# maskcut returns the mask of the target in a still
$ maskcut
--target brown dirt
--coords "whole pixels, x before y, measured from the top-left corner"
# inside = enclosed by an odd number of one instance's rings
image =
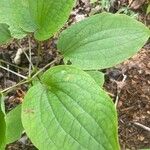
[[[150,148],[150,132],[149,132],[134,124],[136,122],[140,123],[145,126],[150,127],[150,66],[149,61],[150,63],[150,47],[148,46],[149,47],[143,49],[136,55],[131,59],[125,62],[117,68],[109,70],[108,69],[107,80],[105,86],[108,91],[114,95],[114,101],[116,98],[118,94],[119,98],[117,107],[119,120],[119,134],[120,142],[122,149],[130,148],[130,149],[134,150],[142,148]],[[121,76],[125,75],[126,76],[126,80],[122,83],[121,81],[123,77]]]

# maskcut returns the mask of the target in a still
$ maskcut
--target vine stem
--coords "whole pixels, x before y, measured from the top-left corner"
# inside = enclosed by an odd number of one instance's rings
[[[35,74],[30,78],[24,77],[26,78],[25,82],[24,80],[17,84],[12,86],[5,89],[0,92],[1,93],[7,92],[23,84],[27,83],[32,82],[32,80],[36,77],[48,67],[52,65],[58,61],[58,60],[62,58],[57,59],[59,58],[54,59],[52,62],[51,62],[45,66],[41,69]],[[1,66],[0,65],[0,67],[1,67]]]
[[[42,72],[48,67],[52,65],[56,62],[58,61],[58,59],[54,59],[53,61],[46,65],[41,69],[34,75],[31,77],[34,78],[39,74]],[[59,57],[59,59],[60,59],[60,58]]]
[[[1,59],[0,58],[0,63],[4,63],[17,68],[23,70],[27,69],[25,68],[23,68],[9,62],[5,61]]]
[[[31,69],[34,69],[34,66],[32,62],[32,57],[31,48],[32,50],[31,45],[31,41],[30,37],[28,37],[29,49],[29,79],[31,76]]]
[[[0,92],[0,93],[4,93],[9,91],[21,85],[29,82],[29,80],[24,80],[26,81],[22,81],[17,84],[14,85],[5,89]]]

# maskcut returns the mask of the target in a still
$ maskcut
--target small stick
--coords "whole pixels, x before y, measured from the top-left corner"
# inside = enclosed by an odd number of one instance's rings
[[[118,91],[115,101],[115,107],[117,107],[119,99],[119,95],[120,93]]]
[[[119,100],[119,97],[123,86],[127,77],[127,76],[123,74],[123,80],[119,83],[121,83],[121,86],[119,88],[117,84],[117,94],[115,102],[115,106],[116,108]]]
[[[20,69],[25,70],[27,68],[23,68],[9,62],[5,61],[1,59],[0,58],[0,62],[3,63],[4,63],[17,68]]]
[[[32,60],[31,47],[31,40],[29,36],[28,40],[29,46],[29,79],[31,76],[31,69],[34,69],[34,64],[33,66],[32,62],[31,58]]]
[[[0,68],[1,68],[16,75],[24,79],[27,79],[27,77],[20,74],[9,69],[2,66],[0,66]]]
[[[137,122],[133,122],[133,124],[134,124],[150,132],[150,128]]]
[[[14,85],[5,89],[1,91],[0,92],[0,93],[9,92],[9,90],[11,90],[15,88],[16,88],[16,87],[29,82],[28,80],[24,80],[26,81],[22,81],[17,84]]]

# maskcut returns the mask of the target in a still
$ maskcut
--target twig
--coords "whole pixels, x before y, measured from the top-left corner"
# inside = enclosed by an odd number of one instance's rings
[[[3,63],[8,64],[19,69],[25,70],[27,68],[23,68],[9,62],[5,61],[1,59],[0,58],[0,62]]]
[[[35,74],[32,76],[32,79],[36,77],[36,76],[42,72],[48,67],[52,65],[56,62],[58,61],[58,59],[54,59],[54,60],[45,66],[41,69]]]
[[[16,75],[24,79],[27,79],[27,77],[20,74],[9,69],[2,66],[0,66],[0,68],[1,68]]]
[[[149,132],[150,132],[150,128],[137,122],[134,122],[132,123],[148,131]]]
[[[115,107],[117,107],[119,99],[120,92],[119,94],[118,92],[115,100]]]
[[[117,84],[117,95],[115,100],[115,107],[117,107],[118,101],[119,101],[119,96],[120,96],[120,94],[123,87],[126,79],[126,80],[127,76],[123,74],[123,80],[121,82],[118,82],[118,83],[120,83],[120,86],[118,86],[119,84]],[[117,82],[116,83],[117,83]]]

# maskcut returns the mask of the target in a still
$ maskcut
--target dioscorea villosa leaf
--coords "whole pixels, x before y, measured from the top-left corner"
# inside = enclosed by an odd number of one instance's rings
[[[63,25],[68,18],[74,3],[74,0],[46,0],[0,0],[0,23],[5,23],[9,25],[10,26],[9,28],[13,37],[17,38],[21,38],[25,36],[29,32],[35,32],[35,38],[39,40],[45,40],[49,38],[54,35],[54,33],[58,31]],[[7,13],[7,18],[6,16]]]
[[[23,128],[21,120],[21,105],[18,105],[17,107],[12,110],[5,116],[6,124],[6,144],[12,143],[13,142],[19,139],[20,137],[21,139],[21,135],[23,131]]]
[[[24,38],[22,37],[26,36],[27,32],[34,32],[36,29],[37,28],[32,19],[30,14],[29,9],[28,1],[22,0],[0,0],[0,23],[4,23],[9,25],[9,29],[11,33],[12,37],[19,38]],[[6,15],[7,13],[7,17]]]
[[[27,0],[29,1],[29,5],[30,13],[32,17],[33,18],[35,23],[38,27],[36,31],[35,32],[35,38],[39,40],[43,40],[47,39],[52,36],[62,27],[67,20],[70,14],[71,10],[73,7],[75,0],[55,0]]]
[[[11,38],[10,31],[8,30],[8,26],[5,24],[0,24],[0,45],[8,42]]]
[[[141,23],[125,15],[105,13],[95,15],[88,18],[72,26],[63,32],[60,37],[58,44],[58,48],[63,55],[65,62],[70,61],[74,65],[82,67],[84,69],[101,69],[111,67],[122,62],[135,54],[145,43],[150,36],[150,32],[148,28]]]
[[[56,150],[80,150],[78,149],[87,150],[119,150],[119,147],[117,133],[117,118],[116,111],[114,105],[109,97],[99,86],[90,75],[83,71],[72,66],[58,66],[50,69],[44,73],[41,79],[41,82],[37,84],[30,88],[25,97],[22,107],[22,122],[26,132],[29,137],[35,146],[40,150],[47,150],[51,149]]]

